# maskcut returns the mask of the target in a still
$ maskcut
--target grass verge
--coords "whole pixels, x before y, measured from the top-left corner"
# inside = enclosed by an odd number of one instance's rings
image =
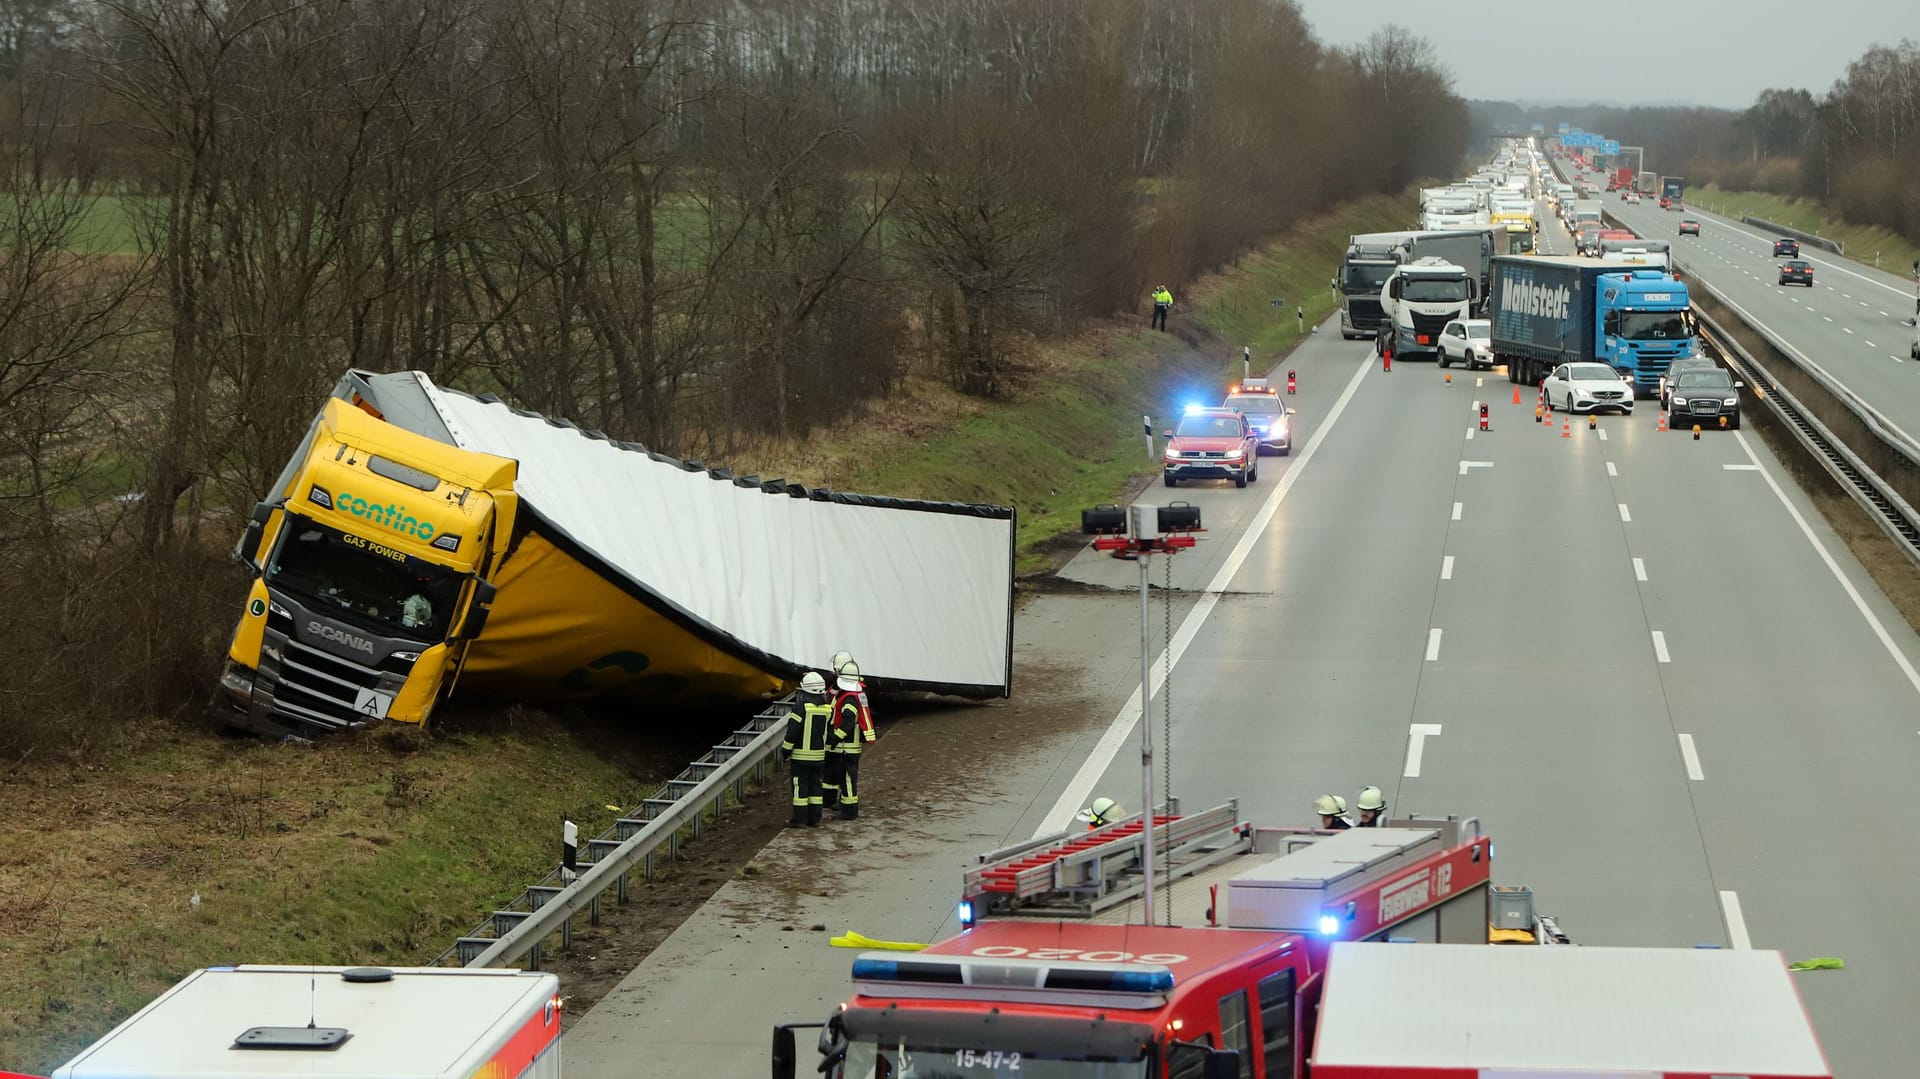
[[[370,736],[295,748],[183,731],[160,731],[101,765],[21,767],[0,784],[0,856],[0,963],[10,974],[0,985],[0,1066],[48,1072],[196,966],[234,962],[415,964],[429,959],[492,907],[553,865],[563,816],[595,835],[614,815],[608,807],[661,779],[673,752],[648,760],[617,749],[618,736],[590,722],[513,708],[484,729],[451,727],[423,744]]]
[[[1896,274],[1907,274],[1920,256],[1920,243],[1882,227],[1857,225],[1842,220],[1834,211],[1820,203],[1751,191],[1727,191],[1711,186],[1686,193],[1687,204],[1737,220],[1744,213],[1839,242],[1844,246],[1848,258],[1873,266],[1878,255],[1878,267]]]
[[[898,396],[800,446],[770,448],[757,468],[736,468],[844,489],[935,499],[990,502],[1018,508],[1019,572],[1036,572],[1051,563],[1050,541],[1079,529],[1079,509],[1112,500],[1158,467],[1147,458],[1139,418],[1152,415],[1157,425],[1191,394],[1219,397],[1224,379],[1239,375],[1242,346],[1251,346],[1257,361],[1273,362],[1301,339],[1299,309],[1309,330],[1336,308],[1328,281],[1336,272],[1350,234],[1396,228],[1415,213],[1411,197],[1373,197],[1310,220],[1226,270],[1176,290],[1176,306],[1168,334],[1147,331],[1144,317],[1103,322],[1068,340],[1036,344],[1022,385],[1008,402],[987,404],[952,391],[933,378],[913,377]]]

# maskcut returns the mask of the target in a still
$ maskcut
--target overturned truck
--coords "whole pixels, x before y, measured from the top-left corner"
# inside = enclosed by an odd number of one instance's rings
[[[737,704],[776,694],[843,648],[858,657],[870,686],[980,698],[1006,696],[1011,684],[1014,510],[998,506],[916,501],[830,491],[708,467],[433,383],[419,371],[381,374],[355,370],[342,377],[267,498],[254,509],[236,553],[255,572],[221,680],[236,725],[268,734],[313,734],[381,721],[423,724],[455,687],[533,701],[611,695],[696,707]]]

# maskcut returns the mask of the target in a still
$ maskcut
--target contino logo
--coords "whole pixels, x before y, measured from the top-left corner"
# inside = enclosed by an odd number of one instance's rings
[[[424,540],[431,540],[436,532],[430,523],[417,519],[409,514],[406,507],[396,503],[384,504],[373,503],[344,491],[335,498],[336,509],[379,525]]]

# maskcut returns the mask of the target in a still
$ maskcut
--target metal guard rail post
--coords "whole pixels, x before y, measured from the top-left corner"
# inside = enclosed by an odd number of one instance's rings
[[[515,925],[463,966],[478,968],[505,967],[538,950],[542,942],[554,932],[570,933],[570,918],[581,910],[592,908],[597,922],[599,900],[608,889],[619,888],[623,899],[626,876],[637,865],[650,861],[661,848],[677,851],[681,831],[698,828],[709,805],[716,807],[749,778],[760,773],[776,753],[785,736],[784,699],[754,716],[756,720],[777,718],[717,766],[696,763],[687,769],[704,768],[704,776],[690,785],[686,771],[660,788],[662,793],[686,787],[672,805],[592,863],[572,881],[557,889],[534,886],[522,899],[537,891],[551,894],[523,916],[515,913]],[[458,943],[441,956],[442,960],[462,948]],[[481,925],[498,925],[497,914]],[[607,835],[622,829],[619,821]]]

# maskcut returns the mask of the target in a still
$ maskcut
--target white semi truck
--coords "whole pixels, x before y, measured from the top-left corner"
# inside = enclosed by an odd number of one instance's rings
[[[1440,332],[1450,321],[1469,318],[1479,289],[1477,281],[1467,268],[1438,257],[1425,257],[1398,266],[1388,278],[1379,298],[1384,320],[1376,345],[1377,352],[1391,347],[1394,358],[1438,358]]]

